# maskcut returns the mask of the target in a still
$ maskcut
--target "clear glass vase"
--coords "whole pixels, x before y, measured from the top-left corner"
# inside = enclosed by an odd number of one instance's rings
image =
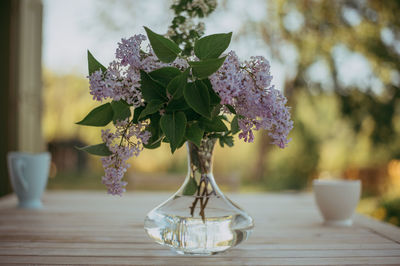
[[[145,219],[144,227],[148,235],[159,244],[167,246],[179,254],[208,255],[215,254],[226,250],[238,244],[247,239],[251,232],[254,225],[252,217],[251,217],[222,193],[215,181],[212,170],[213,151],[216,139],[203,139],[199,148],[191,142],[187,142],[188,158],[188,174],[183,184],[177,192],[166,201],[148,213]]]

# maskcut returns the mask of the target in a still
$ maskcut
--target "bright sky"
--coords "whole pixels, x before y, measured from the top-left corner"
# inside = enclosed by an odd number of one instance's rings
[[[106,1],[84,0],[43,0],[44,7],[43,42],[43,62],[44,66],[58,72],[66,73],[75,72],[79,74],[87,74],[87,63],[86,54],[88,49],[101,61],[106,65],[113,58],[117,42],[123,37],[128,37],[137,32],[144,33],[141,26],[147,24],[157,24],[155,18],[163,17],[162,13],[155,13],[154,10],[160,10],[154,7],[154,3],[159,1],[141,1],[142,5],[145,2],[148,4],[140,8],[144,11],[133,15],[131,23],[138,25],[129,32],[125,32],[121,31],[115,32],[103,28],[97,13],[96,14],[98,4]],[[118,19],[118,10],[112,9],[112,16]],[[149,15],[150,11],[153,16]],[[137,15],[141,15],[140,19]]]

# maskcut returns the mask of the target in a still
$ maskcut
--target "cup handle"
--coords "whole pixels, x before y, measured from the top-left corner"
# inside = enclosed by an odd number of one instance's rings
[[[25,192],[29,191],[28,190],[28,184],[25,177],[23,173],[24,172],[23,169],[25,168],[26,164],[24,160],[20,158],[16,158],[15,163],[16,174],[16,178],[18,181],[22,186]]]

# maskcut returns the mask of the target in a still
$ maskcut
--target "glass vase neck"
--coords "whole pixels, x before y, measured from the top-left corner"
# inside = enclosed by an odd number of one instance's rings
[[[212,174],[213,159],[213,155],[214,147],[217,139],[202,139],[200,146],[197,145],[189,141],[187,142],[188,160],[188,172],[197,172],[204,175],[211,173]]]

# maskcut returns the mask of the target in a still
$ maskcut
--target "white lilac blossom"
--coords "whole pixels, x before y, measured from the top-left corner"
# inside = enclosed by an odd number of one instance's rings
[[[121,195],[125,190],[127,182],[121,181],[125,173],[130,166],[126,161],[134,155],[138,156],[143,149],[143,144],[147,144],[149,139],[151,136],[150,132],[145,130],[147,124],[145,123],[131,124],[128,120],[116,122],[116,130],[113,134],[110,129],[102,130],[102,139],[112,154],[109,156],[102,158],[102,163],[105,173],[105,174],[102,178],[102,182],[107,188],[109,194],[116,195]]]
[[[210,8],[214,10],[217,4],[216,0],[194,0],[192,1],[188,1],[186,7],[187,10],[194,10],[192,9],[197,8],[201,9],[204,14],[208,14],[210,10]]]
[[[265,129],[273,140],[272,143],[283,149],[289,142],[288,135],[293,126],[293,122],[290,117],[289,107],[286,106],[287,100],[283,94],[273,86],[271,86],[272,77],[270,73],[270,66],[268,60],[261,56],[251,57],[249,61],[241,62],[232,50],[228,55],[222,67],[214,74],[210,78],[211,83],[215,91],[221,98],[221,104],[229,104],[233,106],[239,116],[238,123],[240,129],[239,138],[243,138],[247,142],[254,142],[254,136],[253,130]]]

